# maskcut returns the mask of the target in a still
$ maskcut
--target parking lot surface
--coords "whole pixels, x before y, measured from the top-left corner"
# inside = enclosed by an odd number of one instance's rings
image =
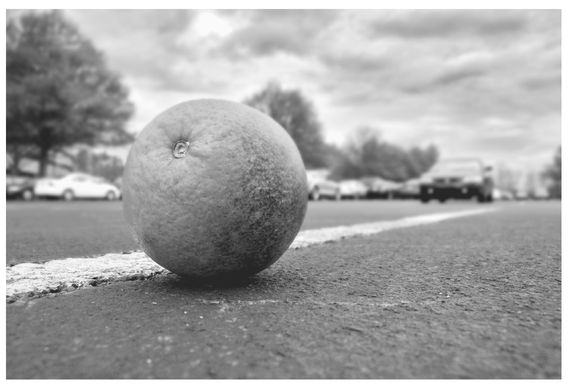
[[[7,264],[11,265],[22,262],[43,262],[47,260],[71,257],[91,257],[113,252],[132,251],[138,247],[123,217],[121,202],[93,201],[76,201],[72,202],[52,201],[36,201],[32,202],[8,201],[6,209],[6,248]],[[422,205],[417,201],[328,201],[310,202],[302,230],[394,219],[421,214],[431,214],[443,211],[449,211],[481,207],[474,203],[458,201],[449,203],[443,206],[439,204]]]
[[[19,299],[7,305],[7,378],[482,378],[561,378],[561,240],[560,202],[530,203],[498,204],[495,212],[428,225],[405,228],[288,251],[274,266],[247,280],[230,284],[191,285],[168,272],[143,280],[115,282],[39,298]],[[405,214],[417,214],[417,210],[450,211],[449,205],[410,206]],[[339,206],[361,206],[351,202]],[[461,208],[472,204],[450,204]],[[316,204],[327,208],[333,203]]]

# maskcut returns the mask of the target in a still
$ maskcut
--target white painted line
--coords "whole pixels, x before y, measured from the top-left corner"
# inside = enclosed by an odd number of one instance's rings
[[[120,280],[143,279],[168,271],[154,262],[143,252],[135,252],[127,254],[109,254],[94,258],[71,258],[55,260],[40,264],[34,263],[23,263],[6,268],[6,294],[9,300],[22,295],[40,295],[54,292],[67,291],[95,284]],[[390,230],[435,223],[456,218],[478,215],[498,210],[496,207],[470,210],[423,215],[395,220],[301,231],[291,245],[290,249],[296,249],[338,240],[350,237],[374,234]]]
[[[290,247],[294,249],[338,240],[349,237],[374,234],[390,230],[422,225],[435,223],[455,218],[477,215],[497,210],[497,208],[484,208],[454,212],[438,213],[404,218],[397,220],[368,223],[346,226],[342,226],[302,231],[298,235]]]

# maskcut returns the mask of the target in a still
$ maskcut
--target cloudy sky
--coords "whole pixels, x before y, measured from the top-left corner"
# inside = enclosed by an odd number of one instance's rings
[[[373,127],[385,140],[406,147],[434,143],[439,147],[442,157],[475,156],[491,163],[505,163],[514,167],[531,168],[549,163],[561,139],[561,17],[560,11],[514,10],[364,10],[314,11],[252,10],[195,11],[76,10],[65,12],[106,56],[110,67],[123,75],[137,109],[128,130],[137,133],[156,115],[176,103],[190,99],[212,97],[241,101],[262,88],[270,81],[278,81],[283,87],[300,89],[314,104],[326,141],[342,145],[360,126]]]

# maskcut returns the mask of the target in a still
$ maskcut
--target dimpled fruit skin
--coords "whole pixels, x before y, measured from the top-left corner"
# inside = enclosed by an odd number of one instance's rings
[[[287,249],[300,229],[306,212],[308,195],[305,168],[297,147],[285,130],[269,117],[245,105],[221,100],[196,100],[179,104],[162,113],[146,126],[137,138],[130,151],[125,167],[123,182],[123,205],[125,217],[147,255],[160,265],[181,276],[199,278],[246,276],[263,270],[276,261]],[[173,157],[173,145],[180,140],[188,141],[190,145],[184,158]]]

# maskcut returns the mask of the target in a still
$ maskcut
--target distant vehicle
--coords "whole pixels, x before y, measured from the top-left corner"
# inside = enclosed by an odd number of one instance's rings
[[[412,179],[403,183],[398,187],[393,190],[394,198],[401,199],[418,199],[420,196],[420,183],[419,179]]]
[[[83,173],[71,173],[61,178],[57,179],[53,178],[45,178],[37,180],[34,190],[37,197],[43,197],[60,198],[69,201],[76,199],[98,199],[115,200],[121,198],[121,193],[119,189],[109,182],[102,178]]]
[[[341,191],[339,183],[333,181],[328,179],[329,171],[327,170],[308,170],[307,175],[309,198],[313,200],[318,200],[322,198],[328,198],[337,200],[341,200]]]
[[[34,199],[34,195],[35,175],[30,173],[24,172],[20,172],[16,173],[6,170],[6,199],[22,199],[28,201]]]
[[[517,200],[527,200],[529,199],[529,195],[527,191],[525,190],[517,190],[514,195],[514,198]]]
[[[367,194],[367,198],[374,199],[382,198],[387,199],[391,199],[395,197],[395,192],[401,185],[401,184],[376,177],[363,178],[362,180],[368,188]]]
[[[420,179],[420,200],[425,203],[432,199],[436,199],[443,203],[449,199],[471,199],[475,198],[481,203],[493,201],[493,196],[494,182],[490,173],[492,167],[485,167],[481,161],[477,159],[448,159],[440,162]]]
[[[493,191],[493,199],[496,200],[513,200],[514,196],[510,191],[498,189],[499,188],[495,188]]]
[[[550,196],[547,188],[545,187],[540,186],[534,189],[531,198],[537,200],[545,200],[550,198]]]
[[[345,180],[340,182],[340,192],[341,198],[361,199],[366,197],[368,191],[368,187],[365,184],[358,180]]]

